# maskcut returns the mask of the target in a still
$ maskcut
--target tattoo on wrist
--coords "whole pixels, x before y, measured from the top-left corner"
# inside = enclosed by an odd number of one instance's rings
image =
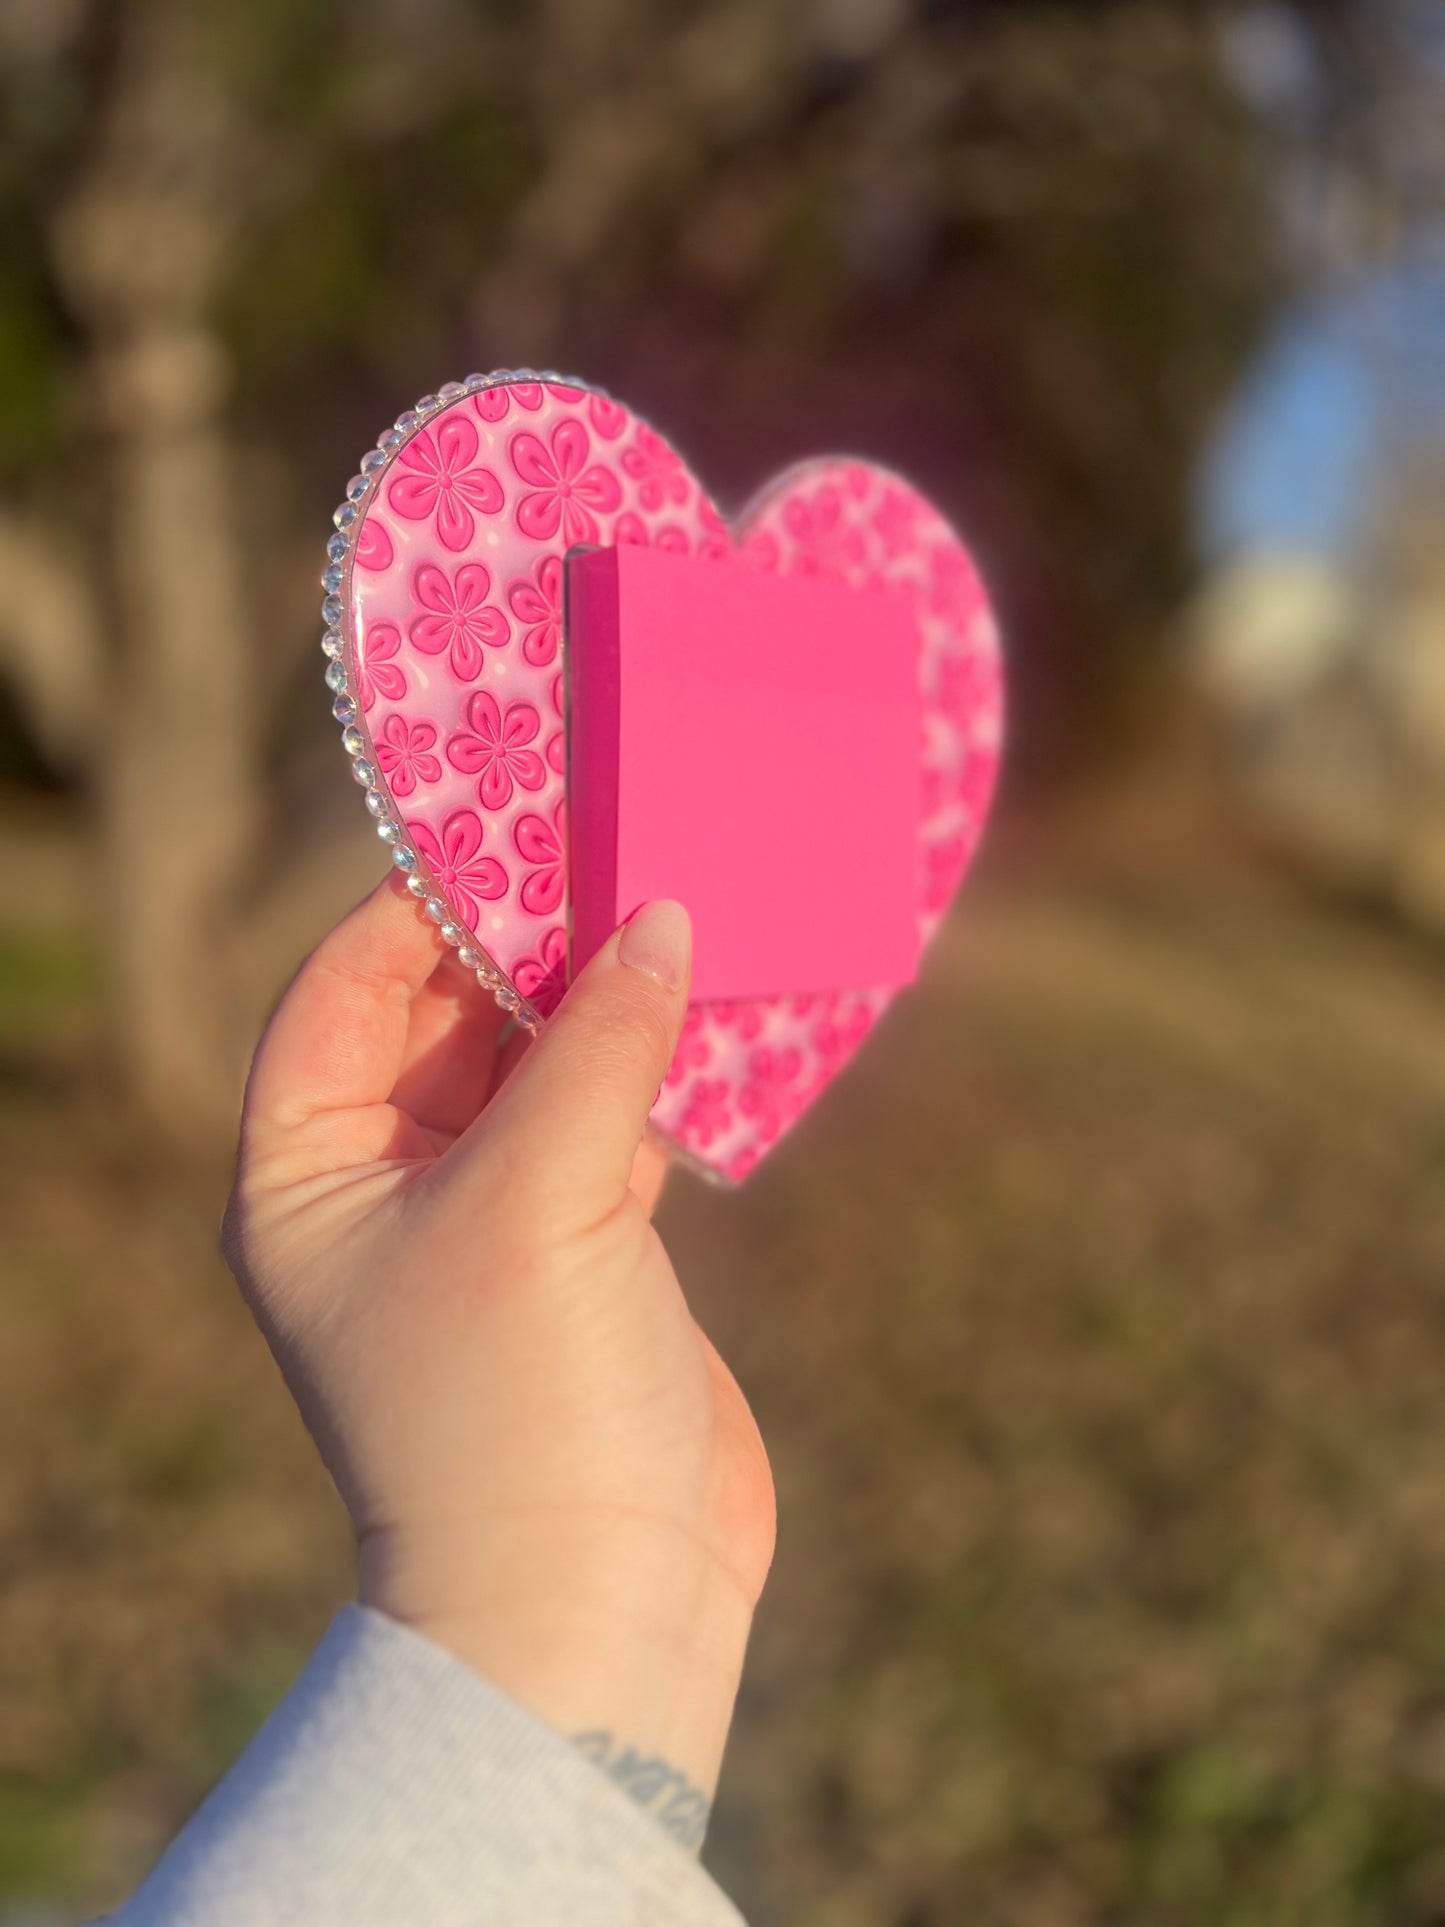
[[[657,1755],[649,1755],[619,1743],[610,1730],[594,1729],[572,1736],[580,1751],[619,1785],[640,1806],[650,1811],[668,1833],[688,1848],[699,1848],[705,1835],[710,1809],[710,1800],[677,1769]]]

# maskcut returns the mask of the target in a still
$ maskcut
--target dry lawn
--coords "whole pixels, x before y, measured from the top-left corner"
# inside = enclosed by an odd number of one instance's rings
[[[914,995],[823,1109],[739,1196],[678,1181],[664,1226],[699,1312],[754,1398],[780,1484],[781,1548],[759,1624],[709,1857],[757,1927],[1058,1927],[1137,1920],[1161,1927],[1424,1927],[1445,1914],[1445,971],[1408,941],[1184,838],[1066,833],[1005,836]],[[90,1071],[90,984],[64,943],[13,935],[0,964],[0,1900],[99,1905],[133,1877],[278,1693],[348,1584],[348,1547],[334,1500],[212,1252],[225,1172],[160,1169],[109,1111]]]

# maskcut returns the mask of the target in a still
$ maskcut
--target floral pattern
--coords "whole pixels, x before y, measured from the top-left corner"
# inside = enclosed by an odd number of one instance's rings
[[[535,381],[522,381],[503,384],[484,390],[475,397],[473,405],[476,413],[484,422],[493,423],[503,420],[512,405],[534,413],[542,407],[545,397],[544,385]]]
[[[388,779],[393,796],[405,798],[411,795],[419,784],[434,785],[441,777],[441,763],[433,752],[438,733],[435,725],[427,721],[409,724],[399,715],[393,714],[386,718],[375,741],[377,763]]]
[[[534,574],[514,580],[508,588],[508,603],[513,615],[524,630],[523,655],[532,665],[543,666],[555,659],[560,639],[562,620],[562,561],[557,554],[546,554],[538,564]]]
[[[594,430],[601,439],[614,442],[625,430],[629,419],[627,411],[619,404],[608,397],[594,391],[588,394],[588,416]]]
[[[494,515],[502,509],[504,498],[500,482],[492,471],[476,464],[480,438],[473,423],[463,414],[447,414],[433,430],[423,430],[400,449],[395,472],[387,490],[387,501],[397,514],[409,520],[422,521],[434,516],[437,536],[443,547],[454,553],[466,551],[474,538],[477,515]]]
[[[621,497],[620,483],[612,470],[600,464],[589,465],[590,446],[587,430],[573,414],[559,421],[547,442],[530,430],[514,434],[508,447],[513,470],[531,492],[523,494],[516,510],[517,526],[530,538],[543,541],[560,536],[563,548],[598,541],[598,516],[618,509]]]
[[[744,1115],[753,1120],[763,1141],[769,1142],[778,1136],[800,1109],[801,1092],[798,1087],[803,1065],[803,1054],[795,1045],[779,1049],[763,1046],[753,1051],[748,1061],[746,1079],[738,1094],[737,1102]]]
[[[402,645],[401,634],[394,623],[377,622],[368,630],[359,658],[357,683],[358,693],[363,711],[369,712],[379,696],[393,702],[402,700],[406,694],[406,677],[397,659]]]
[[[452,733],[446,744],[446,760],[458,771],[478,778],[477,795],[486,810],[502,809],[510,800],[515,785],[532,792],[541,788],[547,776],[541,756],[530,746],[539,732],[540,720],[535,706],[520,700],[502,706],[489,690],[478,690],[469,697],[465,713],[467,728]]]
[[[623,470],[638,483],[638,494],[643,509],[653,511],[685,502],[688,494],[688,480],[680,457],[651,429],[639,422],[633,443],[623,451],[621,459]]]
[[[514,827],[514,840],[517,850],[529,867],[520,895],[521,904],[534,915],[543,916],[552,914],[561,903],[564,889],[565,839],[565,805],[558,801],[552,823],[533,813],[521,816]]]
[[[567,943],[565,930],[560,926],[553,926],[544,934],[535,955],[523,958],[513,971],[513,980],[517,988],[542,1016],[550,1015],[560,1002],[566,986]]]
[[[691,1086],[683,1119],[684,1125],[690,1134],[690,1140],[703,1149],[709,1148],[717,1139],[728,1131],[732,1123],[733,1087],[726,1078],[696,1079]]]
[[[380,574],[390,567],[394,558],[394,545],[385,525],[376,515],[371,514],[364,519],[358,536],[355,553],[356,568]]]
[[[567,978],[565,772],[562,606],[563,555],[570,541],[636,542],[776,572],[808,571],[913,591],[922,646],[923,729],[920,749],[919,930],[931,937],[971,858],[997,782],[1003,699],[996,634],[984,591],[966,551],[935,509],[900,477],[855,460],[807,462],[776,480],[751,504],[734,533],[666,442],[621,404],[572,383],[526,376],[456,398],[405,435],[369,495],[342,593],[349,676],[380,783],[393,798],[425,877],[531,1008],[546,1018],[560,999]],[[891,1001],[885,990],[842,990],[693,1006],[652,1116],[703,1167],[736,1182],[754,1167],[865,1042]]]
[[[474,933],[478,926],[481,902],[493,902],[505,896],[509,881],[506,869],[493,855],[480,855],[485,833],[482,821],[475,811],[464,809],[451,812],[445,819],[438,835],[425,821],[408,819],[407,828],[418,851],[464,924]]]
[[[492,581],[486,566],[477,562],[460,567],[454,577],[429,562],[416,569],[413,587],[416,602],[427,612],[413,620],[408,633],[415,648],[429,655],[447,654],[452,673],[460,683],[474,682],[482,670],[484,646],[500,648],[507,642],[511,627],[502,611],[486,604]]]
[[[863,533],[845,513],[843,495],[836,485],[829,483],[819,488],[811,498],[799,495],[789,501],[784,511],[784,525],[798,547],[797,567],[801,573],[846,576],[862,561],[866,550]]]

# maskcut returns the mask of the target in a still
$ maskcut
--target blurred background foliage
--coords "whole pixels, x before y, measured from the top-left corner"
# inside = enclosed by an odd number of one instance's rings
[[[1407,429],[1426,421],[1443,371],[1441,21],[1429,0],[1204,5],[1198,0],[251,0],[4,0],[0,5],[0,836],[10,881],[0,932],[0,1893],[10,1921],[65,1919],[120,1892],[255,1726],[349,1582],[338,1510],[212,1252],[240,1072],[262,1012],[297,955],[376,874],[375,845],[341,775],[312,643],[326,520],[362,447],[421,390],[488,366],[557,366],[613,389],[680,444],[727,508],[792,457],[845,446],[906,468],[969,534],[997,596],[1011,656],[1014,739],[999,830],[924,984],[830,1105],[735,1199],[678,1184],[667,1226],[702,1315],[754,1398],[779,1471],[783,1532],[710,1854],[756,1923],[1423,1923],[1445,1920],[1445,1474],[1440,929],[1445,923],[1445,596],[1438,436],[1330,437],[1375,290],[1404,321],[1368,327],[1371,382]],[[1348,531],[1294,520],[1323,475],[1348,506]],[[1292,343],[1339,347],[1330,382],[1299,385]]]

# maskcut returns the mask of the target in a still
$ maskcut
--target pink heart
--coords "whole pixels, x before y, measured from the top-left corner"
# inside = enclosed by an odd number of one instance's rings
[[[966,548],[935,508],[896,474],[860,461],[821,457],[776,477],[730,529],[674,450],[622,405],[576,381],[499,372],[448,385],[384,433],[337,512],[323,608],[335,711],[380,834],[462,960],[518,1019],[534,1029],[561,999],[566,971],[566,834],[561,660],[563,555],[573,544],[635,542],[742,561],[761,570],[801,571],[913,589],[921,632],[924,711],[917,883],[920,936],[931,938],[969,863],[989,807],[999,760],[1003,699],[996,630],[987,597]],[[847,988],[824,995],[693,1006],[652,1119],[706,1173],[737,1182],[779,1140],[856,1051],[890,1000],[890,991]]]

